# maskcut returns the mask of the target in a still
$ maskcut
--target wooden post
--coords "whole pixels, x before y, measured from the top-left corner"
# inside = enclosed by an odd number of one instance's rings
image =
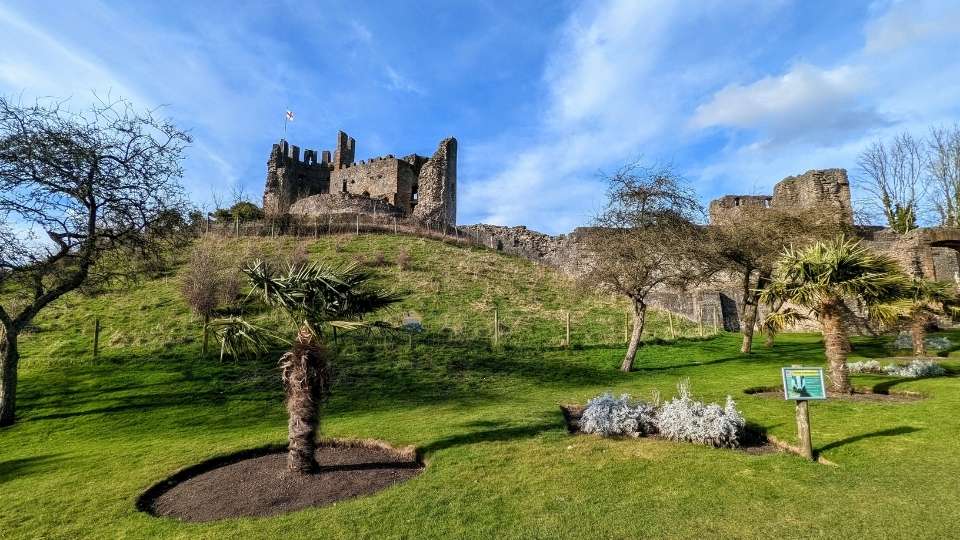
[[[360,215],[361,214],[357,213],[356,218],[356,235],[359,236],[360,232]]]
[[[676,339],[676,337],[674,325],[673,321],[672,312],[668,311],[667,310],[668,316],[669,326],[671,337],[671,339]]]
[[[719,308],[718,306],[714,306],[713,313],[713,318],[714,334],[717,334],[719,332],[718,323],[718,314]]]
[[[239,229],[240,231],[239,222],[239,217],[237,214],[235,217],[235,235],[239,237]]]
[[[796,400],[796,416],[801,455],[807,459],[812,461],[814,460],[811,437],[808,404],[808,400]]]
[[[98,357],[99,347],[99,339],[101,330],[101,326],[100,319],[96,317],[95,322],[95,330],[93,344],[93,357],[95,361]]]
[[[700,337],[704,337],[703,318],[703,307],[702,304],[699,308],[698,324]]]
[[[565,314],[565,346],[568,350],[571,346],[570,339],[570,312],[568,309]]]
[[[394,215],[393,222],[394,228],[393,226],[394,231],[394,235],[396,235],[398,231],[397,228],[397,217],[395,216]]]
[[[493,324],[494,328],[493,329],[493,339],[495,347],[499,345],[499,322],[498,309],[495,308],[494,313]]]
[[[314,238],[318,238],[319,222],[319,218],[318,216],[314,216]]]

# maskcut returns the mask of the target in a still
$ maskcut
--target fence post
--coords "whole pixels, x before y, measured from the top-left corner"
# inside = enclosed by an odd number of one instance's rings
[[[494,330],[493,335],[494,341],[494,345],[496,348],[499,344],[499,322],[498,309],[495,307],[493,320]]]
[[[393,218],[394,231],[394,235],[398,234],[397,233],[397,218],[395,215]]]
[[[235,215],[235,234],[238,238],[239,236],[239,215]]]
[[[356,215],[356,235],[359,236],[360,232],[360,215],[358,212]]]
[[[698,325],[700,338],[704,336],[703,319],[703,314],[704,312],[702,304],[699,307]]]
[[[568,350],[571,346],[570,339],[570,311],[566,309],[565,318],[565,346]]]
[[[714,334],[717,334],[719,332],[718,327],[718,314],[719,308],[718,306],[714,306],[713,313],[713,318]]]
[[[675,340],[676,338],[672,314],[668,309],[667,313],[668,313],[669,326],[671,335],[671,339]]]
[[[95,330],[93,344],[93,359],[96,360],[98,356],[99,348],[99,340],[101,329],[101,324],[98,316],[95,320]]]

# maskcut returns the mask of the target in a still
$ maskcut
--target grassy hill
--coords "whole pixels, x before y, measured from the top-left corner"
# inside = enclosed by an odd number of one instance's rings
[[[645,397],[656,391],[668,397],[679,380],[689,378],[696,395],[716,401],[731,393],[747,417],[786,441],[795,439],[792,403],[742,393],[745,388],[778,385],[780,365],[823,363],[818,336],[783,335],[774,349],[740,356],[737,335],[649,344],[640,351],[635,373],[620,373],[625,304],[613,297],[585,292],[550,270],[517,258],[410,237],[365,236],[318,239],[303,246],[310,256],[377,263],[384,283],[408,295],[402,305],[382,316],[394,320],[411,312],[422,318],[426,332],[413,343],[397,339],[340,340],[334,394],[324,410],[323,432],[329,436],[374,438],[421,447],[429,464],[423,475],[375,495],[272,518],[186,524],[137,512],[133,502],[146,488],[179,469],[219,454],[285,441],[286,424],[275,354],[256,360],[218,362],[200,358],[199,325],[179,298],[175,277],[160,278],[92,298],[72,295],[46,311],[23,341],[19,424],[0,433],[0,537],[273,538],[282,536],[347,537],[662,537],[877,536],[950,537],[960,523],[957,484],[960,390],[957,377],[915,380],[858,375],[855,384],[924,392],[926,400],[898,403],[828,401],[812,405],[814,445],[838,467],[809,464],[789,454],[756,455],[653,440],[610,440],[565,434],[557,403],[585,400],[607,389]],[[302,250],[291,239],[235,241],[224,249],[279,258]],[[860,356],[887,356],[881,340],[857,340]],[[103,325],[101,358],[91,359],[93,319],[99,317]],[[654,313],[649,338],[669,335],[668,320]],[[491,347],[493,308],[501,318],[501,347]],[[571,314],[572,348],[561,348],[566,310]],[[403,271],[395,264],[401,251],[410,254],[411,266]],[[695,337],[699,330],[675,322],[677,333]],[[259,314],[262,321],[282,327],[268,314]],[[957,371],[957,359],[944,364]]]

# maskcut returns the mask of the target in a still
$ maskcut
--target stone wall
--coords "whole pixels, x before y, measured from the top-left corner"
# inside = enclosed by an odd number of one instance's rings
[[[849,183],[845,169],[809,170],[801,175],[788,177],[775,184],[772,195],[727,195],[712,201],[709,206],[709,214],[712,224],[725,219],[735,221],[743,208],[749,207],[778,208],[800,210],[806,209],[835,210],[839,222],[849,225],[853,225],[853,215]]]
[[[455,225],[456,221],[457,161],[457,142],[455,138],[447,138],[440,142],[438,148],[430,159],[423,163],[418,176],[416,195],[416,201],[412,213],[414,217],[426,222],[434,222]]]
[[[289,214],[299,216],[310,216],[347,213],[358,213],[383,216],[404,216],[403,210],[382,200],[345,193],[333,193],[314,195],[298,200],[292,204],[289,210]]]
[[[447,225],[456,225],[456,181],[457,141],[453,138],[444,139],[431,158],[412,154],[400,159],[391,155],[355,162],[356,141],[340,131],[333,155],[328,151],[305,150],[300,158],[300,148],[283,140],[273,146],[267,165],[267,176],[263,200],[265,213],[271,216],[280,216],[291,211],[293,205],[299,200],[317,195],[333,193],[346,193],[382,201],[402,210],[404,215],[414,217],[422,221]],[[311,203],[298,206],[298,212],[302,212],[321,203]]]

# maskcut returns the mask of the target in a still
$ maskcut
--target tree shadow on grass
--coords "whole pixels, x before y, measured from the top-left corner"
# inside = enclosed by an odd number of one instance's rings
[[[879,394],[889,394],[891,389],[895,386],[904,383],[932,379],[950,378],[955,376],[953,373],[948,371],[948,375],[944,375],[925,377],[905,377],[882,381],[872,386],[872,392]]]
[[[879,437],[886,437],[902,435],[920,431],[921,429],[910,426],[898,426],[898,427],[860,434],[835,441],[821,447],[816,450],[817,454],[865,439]]]
[[[0,461],[0,484],[48,467],[50,465],[63,460],[62,454],[48,454]]]
[[[428,455],[438,451],[450,448],[488,442],[503,442],[529,438],[544,432],[562,429],[562,422],[556,419],[550,420],[543,419],[542,421],[524,425],[512,425],[499,423],[489,423],[484,421],[466,425],[476,424],[484,428],[442,438],[419,447],[419,449],[423,454]]]

